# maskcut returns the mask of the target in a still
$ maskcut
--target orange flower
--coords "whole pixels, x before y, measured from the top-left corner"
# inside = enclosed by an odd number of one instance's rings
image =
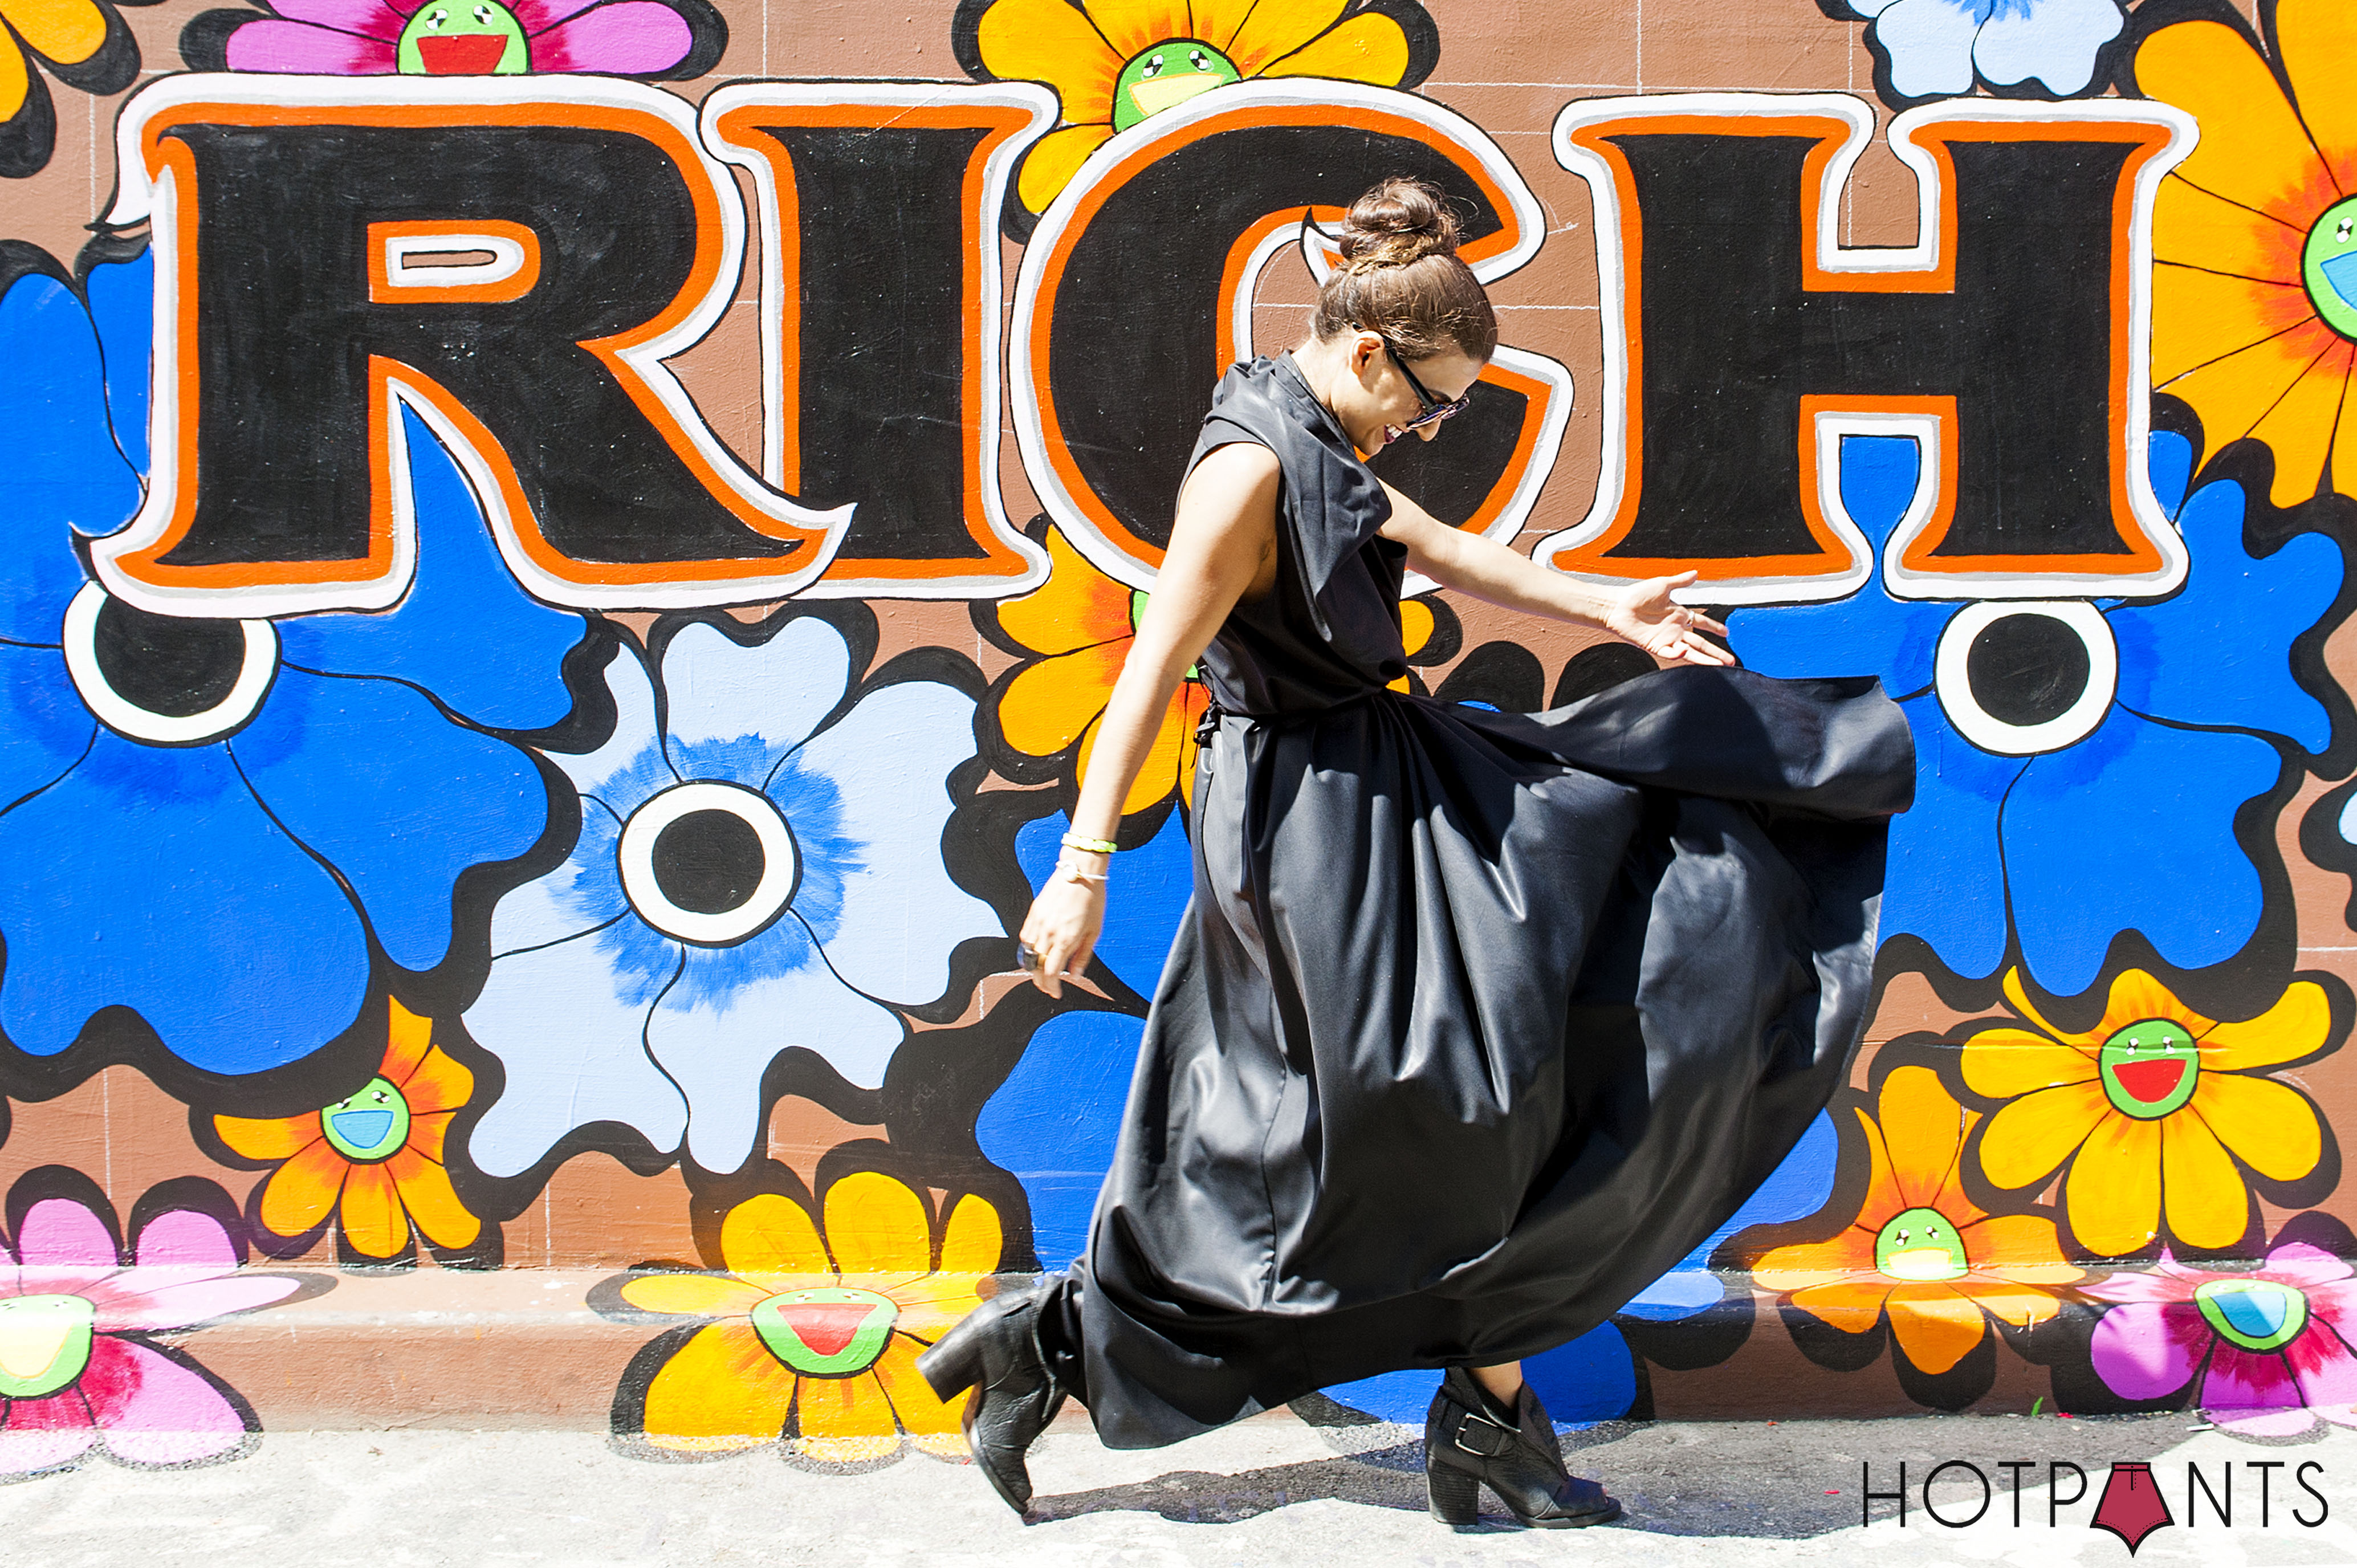
[[[257,1212],[264,1228],[290,1239],[310,1232],[335,1213],[353,1251],[369,1259],[391,1259],[407,1246],[412,1224],[430,1242],[447,1251],[472,1245],[482,1225],[458,1200],[442,1161],[448,1124],[471,1093],[474,1079],[469,1070],[431,1043],[432,1023],[391,999],[387,1048],[373,1079],[353,1094],[317,1112],[273,1121],[214,1116],[215,1133],[231,1150],[249,1159],[283,1161],[264,1183]]]
[[[1060,126],[1033,145],[1019,173],[1017,194],[1029,213],[1042,213],[1090,154],[1121,130],[1220,86],[1254,78],[1318,77],[1407,89],[1423,81],[1437,60],[1437,35],[1428,16],[1412,0],[963,0],[952,24],[953,48],[965,70],[982,80],[1035,80],[1056,90],[1062,108]]]
[[[2213,19],[2160,27],[2139,47],[2133,70],[2140,91],[2190,111],[2200,124],[2200,144],[2161,183],[2154,213],[2153,383],[2195,407],[2212,451],[2248,435],[2267,442],[2276,459],[2271,499],[2285,508],[2316,494],[2328,465],[2343,489],[2357,478],[2357,421],[2341,417],[2357,340],[2357,114],[2345,80],[2357,59],[2357,13],[2342,0],[2287,0],[2260,11],[2274,62],[2288,80],[2290,96],[2245,32]]]
[[[2064,1205],[2075,1238],[2096,1252],[2119,1257],[2150,1244],[2163,1224],[2181,1243],[2221,1248],[2241,1238],[2249,1221],[2250,1195],[2237,1161],[2268,1178],[2288,1182],[2309,1174],[2321,1157],[2321,1131],[2315,1110],[2298,1091],[2253,1071],[2309,1057],[2325,1047],[2330,1031],[2330,1004],[2319,984],[2298,981],[2260,1017],[2220,1023],[2190,1011],[2151,975],[2131,969],[2114,980],[2104,1020],[2085,1034],[2061,1030],[2034,1010],[2012,970],[2004,984],[2010,1008],[2034,1027],[1986,1029],[1969,1039],[1962,1058],[1965,1083],[1975,1094],[2010,1101],[1995,1113],[1978,1150],[1982,1169],[1993,1184],[2010,1188],[2038,1185],[2069,1160]]]
[[[1103,573],[1078,553],[1058,531],[1050,530],[1046,542],[1052,566],[1047,582],[1033,593],[996,606],[998,628],[1024,649],[1047,656],[1019,669],[999,694],[996,711],[1001,736],[1012,749],[1029,757],[1051,757],[1080,742],[1076,775],[1084,778],[1101,719],[1128,653],[1147,598]],[[1157,805],[1178,789],[1190,806],[1196,758],[1195,730],[1208,706],[1210,693],[1191,671],[1174,695],[1121,811],[1127,816]],[[1438,622],[1432,606],[1412,599],[1401,603],[1405,648],[1413,655],[1430,639]],[[1411,689],[1405,676],[1392,685],[1402,693]]]
[[[630,1275],[619,1284],[619,1299],[638,1311],[712,1319],[674,1345],[657,1339],[626,1374],[616,1404],[616,1431],[675,1453],[709,1455],[735,1453],[784,1439],[797,1456],[826,1464],[870,1463],[896,1455],[904,1442],[944,1458],[965,1455],[958,1406],[939,1401],[915,1369],[917,1355],[978,1305],[977,1282],[999,1263],[1004,1239],[996,1209],[975,1195],[959,1199],[937,1234],[925,1198],[888,1175],[863,1171],[835,1181],[824,1197],[824,1238],[803,1206],[782,1196],[763,1194],[735,1207],[723,1219],[720,1244],[726,1273],[666,1273]]]
[[[1837,1328],[1857,1334],[1871,1329],[1886,1311],[1899,1351],[1921,1372],[1935,1376],[1952,1369],[1981,1342],[1991,1316],[2023,1329],[2053,1317],[2060,1308],[2052,1287],[2085,1277],[2061,1257],[2054,1221],[2034,1215],[1991,1216],[1970,1201],[1961,1187],[1961,1151],[1978,1117],[1960,1105],[1929,1068],[1908,1066],[1892,1070],[1879,1090],[1875,1116],[1855,1111],[1869,1154],[1870,1176],[1864,1201],[1850,1226],[1828,1240],[1776,1248],[1758,1261],[1754,1283]]]

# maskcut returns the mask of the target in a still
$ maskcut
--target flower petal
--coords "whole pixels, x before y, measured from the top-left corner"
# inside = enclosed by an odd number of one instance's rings
[[[2235,1072],[2276,1066],[2307,1057],[2321,1049],[2330,1035],[2330,1004],[2323,989],[2314,982],[2301,981],[2289,986],[2276,1003],[2255,1019],[2218,1022],[2199,1037],[2202,1072]]]
[[[2081,1082],[2037,1091],[2007,1103],[1994,1114],[1978,1147],[1983,1172],[1998,1187],[2018,1188],[2041,1181],[2061,1165],[2111,1111],[2100,1084]]]
[[[834,1273],[812,1216],[802,1205],[777,1194],[760,1194],[731,1208],[723,1220],[721,1235],[722,1256],[728,1268],[741,1274],[818,1276]]]
[[[2321,1133],[2315,1108],[2294,1089],[2270,1079],[2234,1074],[2215,1074],[2202,1071],[2189,1109],[2199,1115],[2224,1146],[2262,1176],[2276,1181],[2295,1181],[2310,1174],[2321,1156]]]
[[[108,30],[105,14],[91,0],[10,0],[5,11],[7,23],[24,42],[47,59],[60,65],[77,65],[91,59],[104,44]]]
[[[1000,1267],[1004,1247],[1003,1229],[996,1208],[976,1194],[969,1194],[958,1199],[944,1226],[938,1271],[949,1274],[980,1274],[994,1273]]]
[[[1966,1085],[1976,1094],[1994,1099],[2009,1099],[2046,1088],[2093,1081],[2099,1074],[2095,1058],[2083,1049],[2050,1040],[2029,1031],[1996,1027],[1975,1034],[1965,1045],[1961,1063]]]
[[[2107,1256],[2127,1255],[2150,1243],[2159,1228],[2161,1194],[2161,1136],[2158,1124],[2112,1113],[2098,1122],[2079,1150],[2065,1184],[2065,1202],[2072,1230],[2079,1243]]]
[[[2175,172],[2197,186],[2305,229],[2332,199],[2328,174],[2266,62],[2238,32],[2217,22],[2193,21],[2160,27],[2141,42],[2133,59],[2135,81],[2141,93],[2184,108],[2201,122],[2201,140]]]
[[[1193,24],[1189,0],[1096,0],[1086,5],[1088,18],[1119,57],[1125,61],[1157,43],[1186,38],[1192,35]]]
[[[2270,216],[2225,200],[2179,177],[2163,178],[2156,193],[2153,221],[2155,261],[2235,279],[2257,280],[2296,287],[2301,285],[2302,231]],[[2210,346],[2198,359],[2163,368],[2160,338],[2156,333],[2154,376],[2159,381],[2223,351],[2215,331],[2205,328],[2196,317],[2178,317],[2177,325],[2200,329],[2200,336],[2187,336],[2182,346],[2189,349]]]
[[[218,1115],[213,1118],[215,1133],[233,1152],[248,1159],[282,1161],[323,1137],[319,1112],[312,1112],[290,1118],[256,1120]]]
[[[837,1180],[827,1190],[824,1202],[825,1235],[837,1269],[847,1276],[930,1272],[932,1265],[930,1224],[924,1200],[899,1181],[880,1172],[858,1172]]]
[[[601,932],[495,961],[482,993],[464,1016],[473,1039],[501,1059],[506,1084],[471,1134],[468,1154],[479,1168],[494,1176],[512,1176],[529,1168],[576,1128],[609,1121],[634,1129],[660,1152],[677,1150],[685,1128],[686,1106],[677,1089],[647,1055],[642,1037],[652,995],[632,975],[619,973],[600,944]],[[622,941],[655,945],[661,939],[631,917],[608,929]],[[672,946],[673,973],[680,961]]]
[[[457,1249],[471,1245],[481,1233],[481,1221],[460,1202],[445,1168],[413,1147],[403,1147],[385,1161],[383,1168],[396,1187],[401,1205],[420,1234],[441,1249]]]
[[[408,1146],[437,1163],[447,1163],[447,1137],[448,1129],[456,1112],[438,1112],[427,1113],[413,1113]]]
[[[1073,744],[1102,715],[1132,641],[1125,638],[1116,642],[1049,658],[1021,669],[1003,689],[996,713],[1002,738],[1015,750],[1034,757],[1053,756]]]
[[[2345,342],[2330,345],[2310,362],[2300,377],[2251,429],[2249,435],[2268,445],[2276,457],[2271,497],[2277,506],[2290,506],[2315,495],[2322,486],[2324,467],[2350,378],[2352,347]]]
[[[394,1183],[383,1165],[356,1165],[345,1181],[339,1205],[339,1218],[344,1237],[360,1254],[371,1259],[388,1259],[401,1252],[408,1242],[410,1231]]]
[[[1227,39],[1207,36],[1206,41],[1216,43],[1246,78],[1261,73],[1268,64],[1321,36],[1341,17],[1347,0],[1261,0],[1237,8],[1243,13]],[[1215,25],[1206,27],[1207,34],[1217,29]]]
[[[88,1402],[107,1449],[118,1461],[138,1466],[176,1466],[218,1456],[236,1449],[247,1440],[245,1420],[206,1375],[136,1342],[100,1335],[92,1339],[90,1362],[77,1386]]]
[[[8,1401],[5,1408],[5,1425],[0,1425],[0,1474],[23,1475],[51,1468],[80,1456],[98,1440],[87,1406],[77,1389],[70,1388],[45,1399]]]
[[[1270,63],[1257,74],[1265,78],[1313,77],[1364,82],[1381,86],[1398,86],[1408,70],[1412,55],[1405,33],[1394,17],[1372,9],[1351,17],[1304,47]]]
[[[157,1213],[140,1229],[134,1244],[135,1271],[157,1268],[220,1274],[234,1270],[239,1261],[236,1247],[220,1219],[200,1210],[179,1208]]]
[[[1061,103],[1061,118],[1067,122],[1109,122],[1112,116],[1114,86],[1125,60],[1106,41],[1082,9],[1062,0],[996,0],[981,14],[975,38],[984,67],[1000,80],[1037,80],[1055,88]]]
[[[111,1272],[120,1262],[115,1241],[104,1221],[86,1205],[70,1198],[55,1197],[37,1201],[24,1215],[16,1239],[17,1260],[27,1268],[95,1268]]]
[[[947,777],[974,756],[974,700],[947,685],[909,680],[866,697],[849,716],[809,741],[780,773],[772,793],[792,824],[805,860],[794,908],[819,940],[828,962],[847,984],[887,1003],[919,1004],[940,996],[949,982],[951,951],[964,940],[1005,935],[996,911],[952,880],[941,850],[952,807]],[[831,832],[802,815],[802,784],[816,780],[835,796]],[[834,915],[817,905],[819,882],[828,874],[841,892]]]
[[[2198,1114],[2181,1111],[2160,1121],[2163,1189],[2168,1229],[2187,1245],[2207,1249],[2224,1247],[2241,1237],[2249,1221],[2250,1197],[2243,1178],[2220,1142]]]
[[[2273,16],[2276,47],[2290,84],[2297,110],[2316,146],[2322,151],[2342,189],[2357,189],[2357,106],[2351,103],[2343,78],[2349,60],[2357,59],[2357,15],[2334,0],[2279,0]]]
[[[1973,1270],[2020,1283],[2072,1283],[2083,1277],[2083,1272],[2061,1258],[2056,1222],[2039,1215],[2018,1214],[1986,1217],[1961,1229]]]
[[[1036,213],[1044,211],[1093,151],[1114,134],[1110,123],[1071,124],[1051,132],[1030,146],[1017,176],[1018,194],[1026,208]]]
[[[915,1364],[922,1345],[904,1334],[894,1334],[873,1370],[889,1402],[899,1426],[912,1434],[940,1434],[959,1433],[964,1401],[963,1397],[952,1402],[941,1401],[918,1371]]]
[[[288,1276],[237,1274],[221,1278],[153,1286],[113,1301],[99,1301],[92,1292],[98,1309],[96,1323],[101,1330],[153,1332],[186,1328],[235,1314],[255,1310],[282,1301],[300,1288],[301,1282]],[[109,1285],[120,1284],[125,1276],[117,1276]]]
[[[264,1187],[258,1215],[264,1228],[281,1237],[304,1235],[322,1222],[335,1206],[350,1165],[323,1137],[301,1150],[270,1176]]]
[[[742,646],[709,624],[694,623],[671,641],[662,657],[666,739],[684,776],[725,779],[752,789],[763,789],[780,757],[805,740],[842,699],[850,679],[850,650],[842,634],[822,618],[805,617],[789,621],[762,645]],[[703,760],[722,761],[730,757],[727,742],[742,743],[735,767],[689,767],[683,752]]]
[[[694,32],[679,11],[652,0],[608,0],[533,36],[528,40],[533,71],[596,72],[644,77],[668,70],[684,59],[695,42]]]
[[[1854,1225],[1835,1237],[1824,1241],[1792,1244],[1773,1249],[1757,1260],[1753,1266],[1753,1281],[1758,1289],[1773,1293],[1795,1292],[1872,1273],[1875,1262],[1875,1233]]]
[[[2311,1293],[2341,1289],[2357,1290],[2350,1263],[2308,1242],[2284,1243],[2267,1252],[2261,1272],[2265,1277],[2276,1278]],[[2357,1310],[2357,1295],[2349,1302],[2350,1310]],[[2337,1304],[2330,1308],[2337,1313],[2343,1309]]]
[[[2320,1323],[2312,1322],[2309,1327],[2283,1348],[2285,1357],[2290,1365],[2305,1402],[2312,1406],[2331,1405],[2345,1406],[2357,1402],[2357,1359],[2336,1332]]]
[[[880,1383],[874,1375],[863,1374],[845,1379],[802,1379],[795,1403],[799,1452],[825,1463],[855,1463],[880,1457],[900,1447],[899,1431]]]
[[[2117,0],[2047,0],[2043,5],[2014,10],[2000,6],[1989,11],[1974,40],[1973,56],[1975,70],[1984,80],[2000,86],[2015,86],[2034,78],[2058,98],[2079,94],[2089,87],[2101,48],[2119,35],[2125,24]]]
[[[1933,1207],[1954,1169],[1964,1139],[1977,1118],[1962,1108],[1931,1069],[1909,1065],[1891,1072],[1881,1088],[1877,1115],[1892,1164],[1893,1176],[1904,1208]]]
[[[1872,1233],[1909,1206],[1893,1173],[1892,1161],[1886,1136],[1877,1122],[1861,1108],[1852,1108],[1865,1132],[1869,1165],[1867,1189],[1854,1224]]]
[[[770,1294],[759,1287],[725,1274],[661,1273],[634,1276],[620,1287],[619,1294],[628,1305],[643,1311],[686,1316],[743,1316]]]
[[[1814,1285],[1792,1293],[1790,1304],[1812,1314],[1835,1328],[1851,1333],[1862,1333],[1874,1326],[1893,1287],[1891,1281],[1878,1274]]]
[[[243,24],[229,35],[223,59],[231,71],[339,75],[393,74],[396,70],[396,50],[390,41],[354,36],[300,22],[264,18]]]
[[[2196,1304],[2189,1300],[2137,1303],[2115,1307],[2104,1314],[2091,1337],[2091,1355],[2093,1367],[2107,1386],[2124,1399],[2138,1401],[2161,1398],[2186,1387],[2214,1337]]]
[[[463,1108],[471,1095],[474,1082],[472,1071],[437,1047],[427,1051],[406,1079],[397,1080],[414,1118]]]
[[[1985,15],[1976,5],[1954,4],[1953,0],[1887,0],[1879,5],[1871,31],[1873,39],[1889,59],[1893,91],[1909,99],[1970,93],[1975,81],[1972,49]]]
[[[684,1452],[729,1452],[778,1440],[791,1407],[798,1378],[769,1352],[748,1323],[732,1320],[708,1326],[696,1332],[660,1368],[651,1380],[643,1402],[643,1437],[652,1444]]]
[[[449,723],[422,693],[397,682],[371,678],[329,680],[282,666],[261,714],[228,745],[256,794],[285,827],[337,869],[368,912],[372,930],[393,961],[413,971],[431,970],[448,953],[453,926],[452,897],[458,878],[474,865],[521,857],[539,840],[548,819],[548,790],[538,770],[522,749]],[[387,768],[387,754],[399,755],[402,766]]]
[[[407,21],[403,12],[381,0],[272,0],[271,9],[281,18],[381,39],[389,43],[396,43]]]
[[[2212,1352],[2199,1400],[2202,1408],[2241,1411],[2300,1406],[2301,1402],[2298,1382],[2285,1359],[2278,1354],[2254,1353],[2221,1340]]]
[[[2214,1021],[2190,1009],[2153,975],[2140,969],[2130,968],[2115,977],[2109,991],[2104,1016],[2098,1028],[2104,1040],[2136,1023],[2158,1019],[2174,1022],[2198,1038],[2214,1026]]]
[[[1933,1376],[1946,1372],[1978,1345],[1988,1330],[1980,1307],[1947,1284],[1910,1282],[1891,1290],[1889,1304],[1892,1332],[1900,1350],[1918,1369]]]
[[[2053,1293],[2010,1282],[1972,1281],[1968,1294],[1971,1301],[1988,1314],[2018,1328],[2027,1328],[2057,1316],[2061,1305]]]

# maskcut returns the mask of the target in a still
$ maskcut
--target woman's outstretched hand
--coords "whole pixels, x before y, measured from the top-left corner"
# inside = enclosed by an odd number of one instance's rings
[[[1034,984],[1049,995],[1060,997],[1063,980],[1080,978],[1086,970],[1103,922],[1106,897],[1103,883],[1077,881],[1060,874],[1060,866],[1034,899],[1018,938],[1033,959],[1024,968]]]
[[[1617,596],[1604,620],[1605,628],[1656,657],[1705,666],[1729,666],[1735,661],[1727,651],[1704,640],[1698,633],[1706,632],[1724,639],[1727,630],[1722,623],[1674,601],[1673,593],[1695,582],[1699,574],[1691,570],[1672,576],[1657,577],[1632,583]]]

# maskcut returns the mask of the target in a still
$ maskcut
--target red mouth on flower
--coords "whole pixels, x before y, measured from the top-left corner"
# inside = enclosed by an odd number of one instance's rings
[[[2115,1065],[2114,1073],[2122,1089],[2137,1101],[2148,1104],[2165,1101],[2176,1093],[2191,1064],[2181,1059],[2157,1059]]]
[[[510,41],[500,34],[470,34],[417,38],[414,41],[427,75],[493,74]]]

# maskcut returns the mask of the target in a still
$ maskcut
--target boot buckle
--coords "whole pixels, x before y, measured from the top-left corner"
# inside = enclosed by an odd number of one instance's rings
[[[1469,1410],[1465,1412],[1452,1441],[1459,1450],[1486,1458],[1496,1457],[1509,1451],[1520,1436],[1518,1429],[1508,1427],[1481,1412]],[[1480,1442],[1471,1441],[1477,1423],[1484,1430]]]

